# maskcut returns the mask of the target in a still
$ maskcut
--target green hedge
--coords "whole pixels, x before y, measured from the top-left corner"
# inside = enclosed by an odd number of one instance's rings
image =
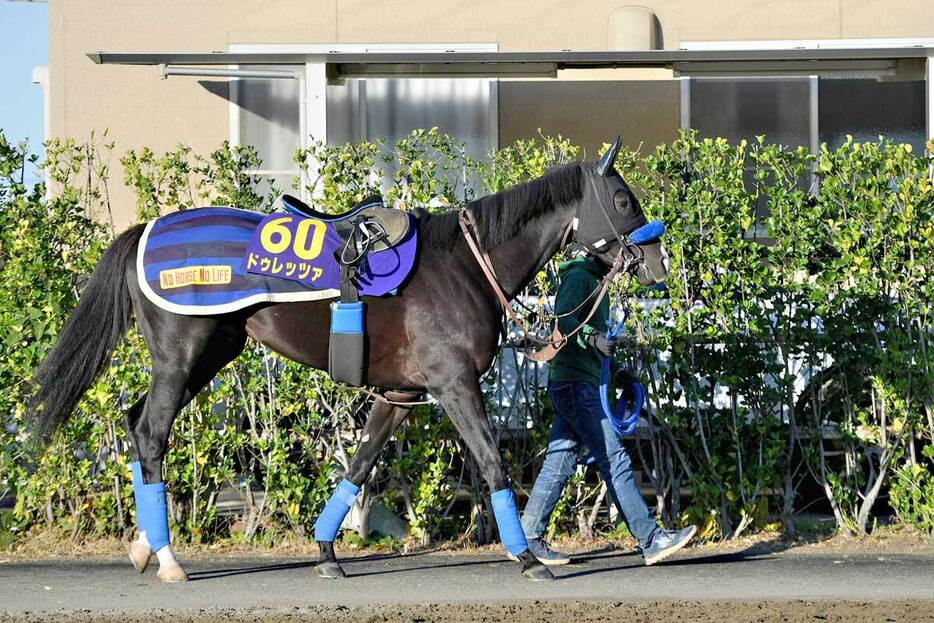
[[[934,286],[927,281],[934,262],[934,213],[927,155],[912,154],[908,145],[850,142],[818,156],[757,141],[735,145],[685,134],[650,154],[623,153],[616,164],[637,189],[649,216],[665,220],[672,265],[667,291],[644,296],[627,283],[614,296],[633,301],[626,358],[641,371],[655,415],[647,439],[629,446],[637,467],[652,479],[661,518],[667,524],[699,523],[708,537],[734,537],[777,517],[790,533],[805,490],[822,491],[841,532],[866,533],[885,495],[900,521],[930,534],[934,528],[934,381],[928,359]],[[35,165],[24,146],[10,145],[0,132],[0,418],[0,493],[16,500],[1,522],[16,539],[49,528],[73,537],[120,535],[132,525],[132,498],[120,411],[146,388],[147,355],[138,334],[131,333],[114,356],[114,364],[85,397],[68,426],[42,455],[32,452],[22,417],[30,379],[112,231],[108,223],[111,150],[106,136],[48,143],[46,171],[56,190],[52,199],[22,183],[24,168]],[[165,469],[175,538],[199,542],[227,539],[267,542],[304,537],[361,434],[365,404],[359,394],[334,386],[324,374],[299,367],[253,342],[177,420]],[[584,154],[562,137],[520,141],[478,161],[467,156],[464,146],[432,129],[413,133],[395,144],[315,145],[295,157],[326,208],[336,208],[388,184],[387,198],[403,208],[452,209],[477,193],[499,190]],[[420,408],[390,444],[362,497],[364,509],[374,498],[408,518],[413,539],[492,538],[492,529],[480,474],[448,422],[433,408]],[[209,155],[200,156],[183,146],[159,156],[146,149],[121,157],[124,182],[137,193],[138,217],[210,203],[265,210],[273,205],[248,170],[260,166],[255,151],[224,145]],[[502,448],[516,482],[529,484],[541,459],[549,414],[539,388],[523,386],[520,430],[500,430]],[[609,503],[602,483],[581,468],[566,491],[550,528],[556,532],[611,530],[613,525],[599,510]],[[218,514],[217,494],[229,484],[239,491],[246,509],[239,521]],[[492,404],[503,384],[498,365],[484,383]],[[543,272],[529,294],[548,294],[554,286]]]

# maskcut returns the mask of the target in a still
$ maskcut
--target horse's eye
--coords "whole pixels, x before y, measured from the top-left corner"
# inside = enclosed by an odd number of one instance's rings
[[[627,212],[631,209],[631,205],[629,195],[626,191],[621,189],[614,194],[614,205],[618,212]]]

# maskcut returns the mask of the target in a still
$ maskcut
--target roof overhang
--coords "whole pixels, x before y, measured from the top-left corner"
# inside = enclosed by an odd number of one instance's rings
[[[327,65],[329,79],[373,77],[490,77],[556,76],[559,70],[641,68],[666,68],[684,74],[763,72],[796,74],[830,72],[895,72],[899,67],[915,72],[934,51],[929,45],[905,47],[766,49],[714,49],[569,52],[438,52],[304,53],[287,52],[255,53],[230,52],[188,53],[125,53],[97,52],[86,55],[95,63],[122,65],[224,66],[279,65],[318,63]]]

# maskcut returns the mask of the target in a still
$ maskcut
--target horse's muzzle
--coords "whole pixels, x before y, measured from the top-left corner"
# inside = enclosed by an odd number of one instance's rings
[[[669,259],[666,249],[660,240],[630,246],[628,253],[632,253],[637,257],[627,272],[635,276],[641,285],[647,287],[662,283],[667,277],[669,270]],[[607,266],[611,266],[620,250],[618,242],[614,242],[601,253],[596,254],[597,258]]]
[[[664,246],[661,242],[653,242],[655,243],[642,244],[638,246],[643,253],[643,257],[636,267],[635,271],[635,275],[639,282],[643,286],[650,286],[662,283],[667,277],[669,270],[669,258]]]

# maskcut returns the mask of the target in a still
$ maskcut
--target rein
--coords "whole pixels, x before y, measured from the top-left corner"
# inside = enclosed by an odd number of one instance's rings
[[[597,293],[592,305],[583,321],[567,334],[562,334],[558,328],[556,320],[561,316],[554,314],[555,326],[548,339],[541,339],[532,332],[527,324],[520,319],[513,309],[498,280],[488,254],[480,249],[478,230],[473,214],[467,208],[459,212],[458,221],[468,246],[502,307],[509,317],[522,332],[524,337],[541,347],[525,355],[537,362],[549,361],[561,350],[570,338],[580,331],[593,316],[607,292],[612,281],[621,271],[627,269],[632,261],[625,252],[626,246],[622,247],[611,268],[585,302]],[[573,221],[566,229],[562,237],[561,249],[568,243],[573,227]]]

